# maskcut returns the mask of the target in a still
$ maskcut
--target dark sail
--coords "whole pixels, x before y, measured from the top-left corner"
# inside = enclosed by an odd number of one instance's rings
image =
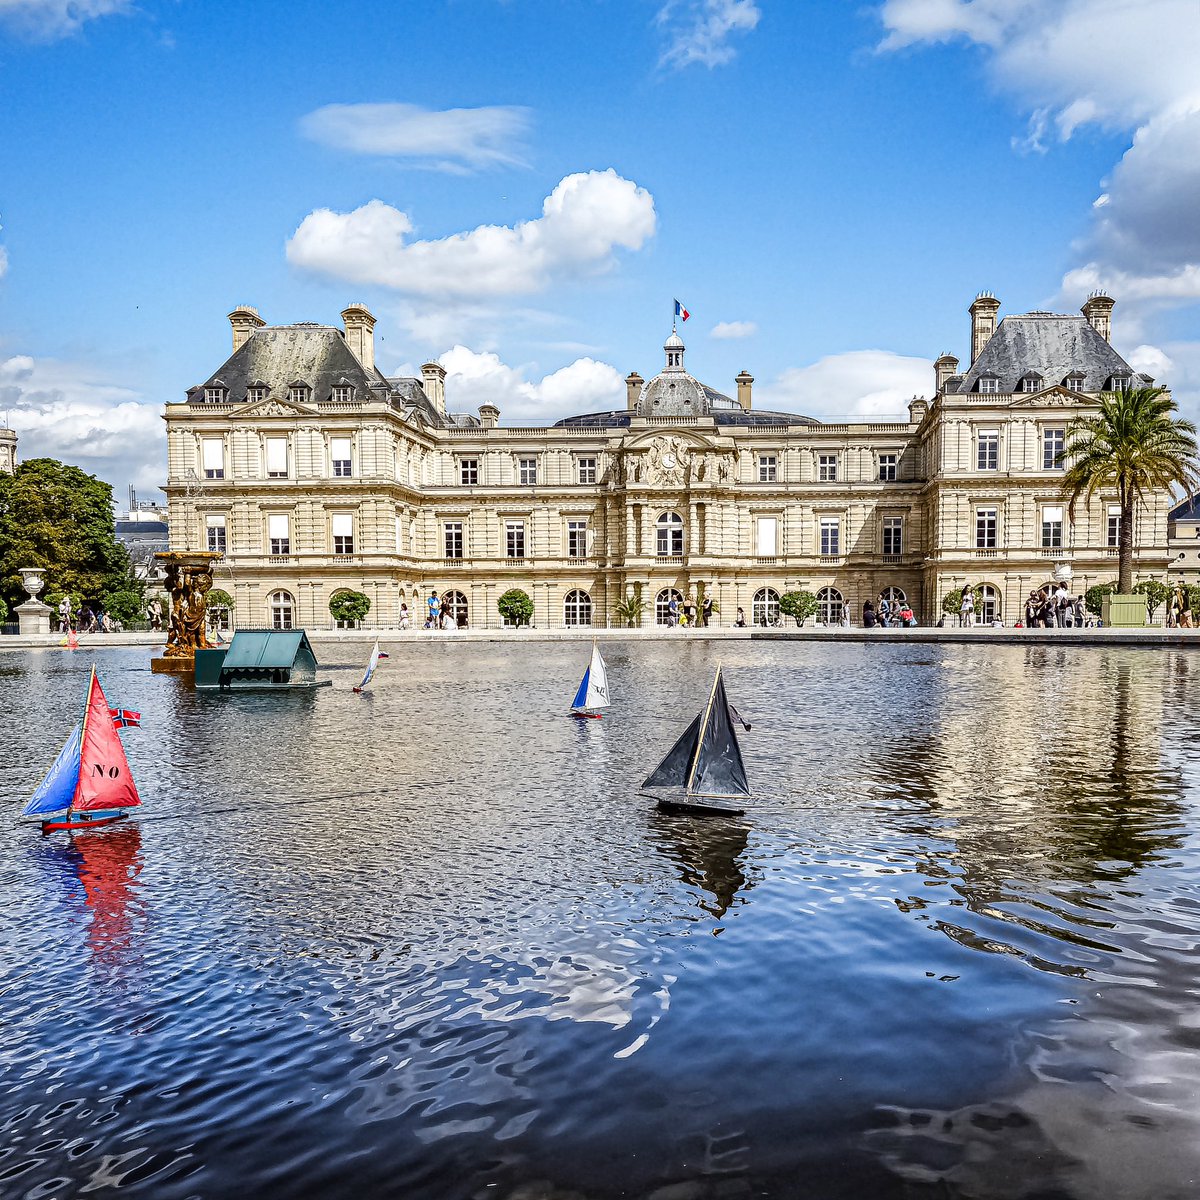
[[[690,769],[694,758],[702,714],[698,714],[655,770],[643,783],[643,787],[665,787],[682,788],[686,786]]]
[[[721,674],[718,668],[714,690],[705,714],[707,719],[701,733],[699,751],[687,787],[689,793],[717,796],[726,795],[750,795],[750,789],[733,724]]]

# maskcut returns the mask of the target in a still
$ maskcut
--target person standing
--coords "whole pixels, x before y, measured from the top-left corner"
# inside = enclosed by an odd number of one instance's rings
[[[58,606],[59,627],[59,631],[65,633],[71,629],[72,613],[72,604],[69,596],[64,595]]]
[[[406,603],[402,602],[400,606],[399,623],[400,630],[407,630],[411,624],[408,607]]]
[[[711,617],[713,610],[713,601],[710,595],[706,594],[702,606],[702,626],[706,628],[709,626]]]
[[[1191,628],[1193,627],[1190,603],[1190,595],[1188,586],[1184,583],[1180,588],[1179,626],[1183,628]]]
[[[735,626],[741,628],[745,627],[746,625],[744,610],[740,605],[736,611],[736,617]]]
[[[869,599],[864,602],[862,617],[863,628],[872,628],[876,626],[877,622],[877,617],[873,602]]]
[[[147,608],[147,613],[152,631],[161,631],[162,627],[162,607],[160,601],[156,595],[150,601]]]
[[[670,595],[667,607],[668,627],[675,627],[678,623],[678,617],[679,607],[676,595],[673,591]]]
[[[877,619],[880,626],[886,628],[890,626],[891,622],[891,605],[886,595],[881,595],[877,609]]]
[[[963,587],[960,618],[960,625],[969,626],[974,625],[974,599],[971,585],[967,584]]]
[[[689,594],[685,599],[683,603],[684,616],[687,626],[694,626],[695,622],[696,606],[693,597]]]
[[[427,601],[427,605],[429,616],[429,628],[436,630],[440,628],[441,606],[440,600],[435,590],[431,590],[430,596]]]

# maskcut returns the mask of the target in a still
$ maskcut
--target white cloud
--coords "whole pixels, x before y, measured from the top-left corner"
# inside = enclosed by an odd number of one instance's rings
[[[131,11],[131,0],[0,0],[0,24],[8,27],[22,35],[40,41],[49,41],[68,36],[76,32],[88,21],[96,18]]]
[[[660,65],[681,68],[697,63],[711,68],[729,62],[736,52],[728,43],[732,34],[751,32],[757,25],[762,15],[754,0],[668,0],[656,16],[658,25],[669,32],[669,43],[660,58]]]
[[[19,355],[0,362],[0,412],[7,412],[9,424],[19,434],[18,459],[52,457],[78,466],[112,484],[118,497],[124,494],[125,484],[132,483],[143,492],[161,489],[166,473],[166,447],[160,404],[145,402],[135,390],[105,380],[101,372],[87,365]]]
[[[926,359],[899,355],[883,350],[859,350],[828,356],[808,366],[786,370],[771,384],[755,389],[754,407],[809,415],[833,422],[852,420],[907,421],[907,402],[915,395],[926,395],[933,389],[933,367]]]
[[[749,321],[733,321],[731,322],[720,322],[715,325],[710,332],[710,336],[716,339],[738,339],[753,336],[758,330],[757,323]]]
[[[501,409],[501,420],[504,425],[548,424],[567,416],[625,407],[626,398],[624,378],[613,366],[587,357],[578,359],[537,381],[529,379],[530,367],[515,368],[505,364],[496,353],[474,351],[462,345],[457,345],[438,359],[447,372],[446,387],[447,408],[453,412],[474,412],[481,404],[490,403]]]
[[[415,226],[408,215],[376,199],[347,214],[320,208],[306,217],[288,243],[287,254],[293,265],[349,282],[381,286],[434,299],[466,300],[540,292],[557,281],[584,278],[613,269],[617,248],[638,250],[655,231],[656,217],[652,195],[610,169],[566,176],[544,201],[541,216],[510,227],[487,225],[432,241],[407,241]]]
[[[405,103],[328,104],[300,119],[301,132],[312,140],[328,146],[360,154],[415,159],[427,165],[452,169],[477,169],[490,166],[523,165],[518,149],[529,123],[529,110],[512,105],[433,111]]]

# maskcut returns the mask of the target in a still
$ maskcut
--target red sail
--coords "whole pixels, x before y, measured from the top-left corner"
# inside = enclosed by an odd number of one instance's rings
[[[114,727],[107,700],[93,668],[83,728],[79,778],[72,807],[76,811],[112,810],[140,805],[140,800],[119,735]]]

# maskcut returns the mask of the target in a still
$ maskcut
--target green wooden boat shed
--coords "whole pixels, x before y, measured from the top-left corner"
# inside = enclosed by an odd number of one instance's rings
[[[227,648],[196,651],[195,683],[198,688],[213,688],[225,691],[304,688],[320,686],[316,678],[317,661],[305,630],[238,630]]]

